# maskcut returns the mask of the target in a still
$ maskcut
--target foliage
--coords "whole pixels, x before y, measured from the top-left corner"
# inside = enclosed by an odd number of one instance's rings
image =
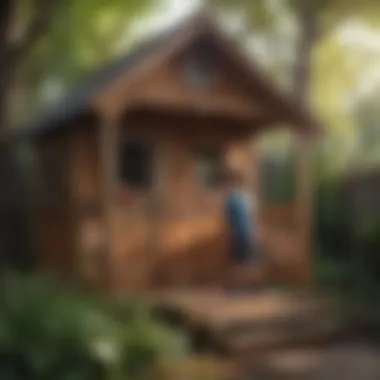
[[[376,0],[363,0],[361,3],[354,0],[314,0],[310,1],[298,0],[260,0],[253,2],[249,0],[237,0],[233,2],[226,0],[214,0],[214,4],[218,7],[244,15],[242,20],[248,30],[264,29],[269,30],[277,23],[278,17],[285,13],[289,17],[296,21],[305,8],[311,8],[315,10],[320,23],[319,28],[319,32],[321,36],[330,31],[339,23],[346,20],[352,16],[366,18],[371,14],[373,18],[375,13],[380,11],[379,4]]]
[[[150,309],[138,299],[124,299],[122,298],[112,302],[109,310],[116,320],[121,325],[126,325],[120,331],[120,336],[125,343],[121,355],[122,372],[137,376],[147,376],[146,371],[150,371],[155,362],[160,362],[169,357],[172,361],[174,357],[186,354],[188,344],[186,336],[183,332],[178,330],[174,331],[166,325],[157,322],[152,314]]]
[[[165,360],[159,363],[154,375],[154,379],[159,380],[175,380],[184,378],[184,373],[187,380],[218,380],[234,378],[233,370],[227,362],[221,358],[218,359],[211,356],[190,356],[176,362]]]
[[[320,289],[331,292],[346,293],[352,291],[352,264],[350,260],[343,260],[340,258],[335,258],[333,254],[321,251],[322,252],[318,252],[317,260],[314,273],[317,284]]]
[[[316,281],[319,286],[330,291],[348,292],[352,291],[353,283],[354,263],[353,258],[353,246],[351,218],[348,212],[347,201],[344,195],[344,190],[341,179],[339,177],[327,175],[325,172],[316,171],[315,176],[314,222],[315,230],[315,237],[317,253],[316,257],[315,276]]]
[[[352,111],[352,116],[355,121],[357,126],[356,131],[356,135],[357,147],[352,161],[355,161],[356,168],[364,169],[368,167],[372,167],[380,164],[380,129],[378,119],[379,121],[380,114],[378,104],[378,96],[379,90],[377,87],[374,91],[359,101],[355,108]]]
[[[0,297],[0,378],[6,380],[40,380],[47,379],[78,380],[115,379],[127,375],[133,378],[147,374],[157,360],[163,356],[183,353],[186,348],[185,343],[153,318],[149,309],[138,302],[123,301],[123,310],[128,309],[128,313],[116,313],[115,305],[110,306],[110,301],[104,301],[81,294],[45,279],[30,277],[6,277]]]
[[[343,207],[333,208],[329,217],[324,219],[329,223],[323,226],[328,234],[334,240],[319,237],[319,243],[323,250],[317,255],[316,278],[318,286],[345,296],[345,307],[342,313],[357,327],[373,334],[380,334],[380,309],[377,302],[380,292],[380,261],[379,257],[380,247],[380,219],[377,215],[361,221],[350,220],[352,228],[343,218],[350,219]],[[333,199],[339,202],[338,197]],[[337,228],[342,234],[336,232]]]
[[[379,254],[380,250],[380,216],[373,216],[368,218],[359,224],[356,229],[356,234],[357,246],[359,250],[357,254],[358,269],[365,278],[368,286],[375,284],[378,290],[380,290],[380,258]],[[364,278],[361,278],[362,281]]]
[[[369,219],[359,225],[355,237],[357,249],[351,259],[350,264],[352,269],[350,290],[348,294],[345,313],[353,325],[360,329],[363,333],[367,334],[372,338],[379,338],[380,334],[380,310],[378,302],[380,291],[380,260],[379,256],[380,248],[380,219],[378,216]]]
[[[29,65],[33,62],[38,66],[41,73],[42,65],[67,80],[74,81],[80,76],[83,71],[114,55],[121,47],[125,46],[126,37],[130,36],[132,27],[154,3],[150,0],[143,0],[138,2],[130,0],[115,1],[95,0],[87,0],[81,1],[69,0],[66,5],[54,19],[49,32],[40,43]]]
[[[356,125],[348,111],[354,94],[358,92],[358,88],[363,75],[379,60],[373,54],[355,48],[351,49],[340,42],[340,27],[347,24],[353,19],[362,21],[364,25],[377,25],[372,21],[379,20],[380,3],[376,0],[366,0],[361,2],[350,0],[329,0],[315,1],[293,0],[260,0],[256,1],[242,0],[231,1],[225,0],[214,0],[215,6],[240,18],[240,32],[251,46],[258,34],[266,36],[256,50],[265,50],[267,57],[266,68],[270,67],[279,80],[289,84],[291,89],[297,88],[300,80],[299,66],[308,66],[309,80],[303,78],[304,95],[308,91],[311,104],[328,132],[323,141],[322,153],[327,157],[327,165],[336,173],[342,170],[351,157],[357,158],[355,129],[360,129],[361,125]],[[316,25],[315,33],[310,36],[307,17],[309,10],[313,10],[313,20]],[[301,47],[309,44],[309,53],[305,54]]]
[[[347,259],[351,252],[351,247],[350,218],[345,198],[344,199],[343,189],[339,179],[335,178],[325,182],[317,182],[315,193],[314,211],[316,232],[316,238],[319,248],[322,252],[339,259]]]
[[[50,87],[53,94],[65,90],[79,80],[96,66],[109,59],[129,45],[137,22],[142,20],[144,16],[154,10],[155,0],[115,0],[111,1],[101,0],[85,0],[81,1],[67,0],[53,18],[48,32],[38,41],[31,53],[23,63],[20,72],[19,81],[24,97],[25,108],[22,115],[16,117],[21,119],[38,107],[42,98],[49,97]]]

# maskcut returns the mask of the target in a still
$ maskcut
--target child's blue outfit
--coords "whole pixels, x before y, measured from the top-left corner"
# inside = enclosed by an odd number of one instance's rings
[[[239,263],[241,263],[252,260],[254,257],[254,246],[253,242],[255,225],[252,213],[252,207],[247,196],[243,191],[235,190],[230,193],[227,197],[225,207],[226,217],[229,229],[231,239],[233,255],[234,259]]]

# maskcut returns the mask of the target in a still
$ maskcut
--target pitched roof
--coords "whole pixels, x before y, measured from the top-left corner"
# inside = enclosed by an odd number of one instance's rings
[[[127,72],[133,68],[144,59],[148,58],[169,42],[184,25],[177,26],[176,26],[140,44],[134,49],[115,60],[109,62],[91,74],[80,84],[70,91],[65,94],[52,104],[42,110],[35,119],[26,123],[17,129],[24,136],[37,136],[58,128],[68,121],[87,109],[90,105],[92,95],[106,87],[110,83],[118,78],[122,74]]]
[[[204,15],[197,14],[192,16],[187,20],[177,25],[138,45],[136,49],[107,64],[96,71],[86,79],[78,86],[60,98],[53,104],[42,110],[36,118],[17,129],[17,134],[27,137],[37,137],[51,131],[58,129],[63,126],[69,121],[90,108],[92,98],[94,94],[103,90],[120,76],[135,68],[138,64],[152,56],[170,43],[183,30],[190,26],[194,26],[194,21],[205,20]],[[276,99],[287,111],[291,109],[295,119],[310,120],[312,119],[308,113],[301,109],[297,109],[298,105],[279,92],[273,82],[268,78],[262,75],[258,67],[255,67],[253,63],[247,62],[250,70],[251,76],[255,77],[257,85],[264,90],[266,96],[272,99]],[[206,24],[211,20],[206,14]]]

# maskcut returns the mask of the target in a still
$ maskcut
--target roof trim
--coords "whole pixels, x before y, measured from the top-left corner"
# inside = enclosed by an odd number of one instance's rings
[[[227,55],[233,60],[235,64],[247,73],[247,77],[256,91],[259,91],[263,94],[268,97],[268,101],[276,103],[277,106],[280,105],[284,113],[289,116],[289,121],[299,126],[305,127],[309,130],[315,132],[320,132],[321,128],[320,124],[305,106],[300,104],[295,97],[279,87],[256,62],[245,54],[239,46],[239,44],[222,31],[216,24],[212,24],[215,41],[219,42],[219,48],[226,50]]]
[[[27,123],[21,128],[17,128],[16,136],[34,138],[59,129],[82,112],[92,108],[98,97],[111,86],[122,76],[139,69],[140,66],[153,58],[165,48],[164,56],[176,49],[185,36],[189,34],[191,38],[195,38],[198,34],[205,32],[211,33],[215,41],[231,60],[246,73],[252,87],[266,97],[267,101],[280,107],[284,120],[303,128],[308,132],[320,132],[321,128],[310,112],[297,102],[291,95],[281,91],[254,61],[246,56],[233,40],[225,33],[208,13],[197,13],[178,25],[141,44],[134,50],[98,70],[73,91],[68,93],[51,106],[45,109],[34,121]]]

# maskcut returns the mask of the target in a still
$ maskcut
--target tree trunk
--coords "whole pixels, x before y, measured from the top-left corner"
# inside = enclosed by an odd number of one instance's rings
[[[14,231],[11,227],[12,213],[12,205],[15,203],[13,198],[15,193],[13,176],[15,173],[14,168],[11,162],[11,156],[9,146],[6,142],[6,133],[9,122],[9,94],[12,80],[13,68],[13,60],[8,41],[9,37],[10,27],[13,14],[13,9],[12,0],[2,0],[0,7],[0,270],[8,267],[12,254],[12,240],[11,236]]]
[[[296,54],[296,60],[294,68],[294,75],[293,79],[294,87],[294,93],[297,100],[304,105],[309,103],[309,97],[311,77],[312,53],[318,38],[318,31],[319,15],[317,2],[309,2],[305,2],[305,3],[300,9],[298,14],[299,28],[299,37]]]
[[[25,243],[28,238],[28,226],[30,222],[30,194],[28,194],[28,184],[23,180],[19,162],[15,154],[15,143],[9,140],[10,116],[10,96],[14,76],[24,58],[40,36],[45,32],[51,21],[53,14],[62,0],[35,0],[35,14],[21,39],[17,40],[12,39],[11,29],[16,9],[20,4],[18,0],[0,0],[0,270],[10,267],[21,269],[20,264],[24,267],[24,259],[28,257],[30,252],[26,252],[30,247],[26,244],[19,244],[20,242]]]
[[[312,278],[312,268],[313,264],[312,255],[312,227],[313,213],[312,172],[312,153],[307,134],[304,129],[302,132],[297,132],[296,141],[297,139],[297,206],[299,231],[302,241],[302,249],[305,259],[305,268],[303,282],[310,285]],[[300,106],[308,106],[311,81],[312,55],[318,36],[318,28],[319,16],[317,0],[313,1],[304,1],[299,10],[299,38],[296,55],[293,82],[295,99],[299,102]]]
[[[8,128],[10,123],[10,115],[9,111],[10,107],[9,101],[12,81],[14,74],[14,66],[15,62],[13,61],[12,57],[8,56],[6,57],[0,57],[0,114],[0,141],[4,141],[8,132],[9,132]]]

